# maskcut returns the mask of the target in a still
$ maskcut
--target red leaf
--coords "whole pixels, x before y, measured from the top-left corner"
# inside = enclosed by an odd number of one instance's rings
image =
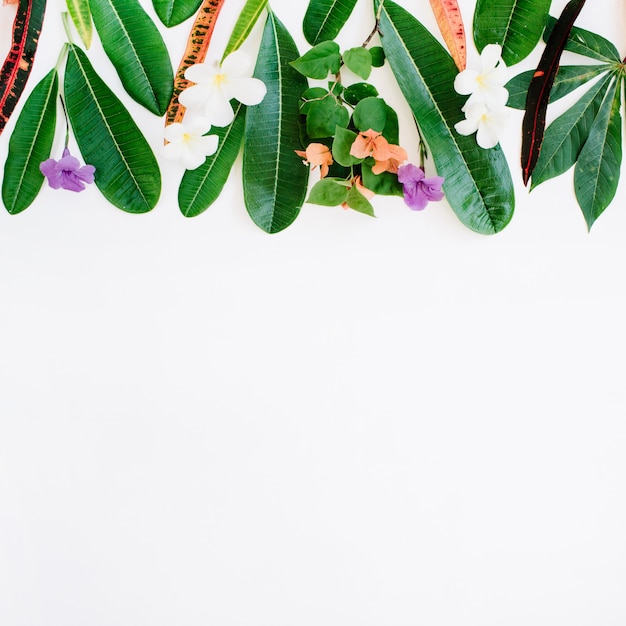
[[[459,71],[463,71],[466,66],[466,40],[463,20],[457,0],[430,0],[430,4],[447,47],[451,54]]]

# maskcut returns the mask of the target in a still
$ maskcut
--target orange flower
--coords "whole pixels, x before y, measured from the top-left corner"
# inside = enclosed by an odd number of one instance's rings
[[[386,171],[393,173],[397,173],[398,167],[403,161],[407,160],[408,156],[405,150],[401,146],[390,144],[381,134],[370,129],[359,134],[353,143],[350,152],[351,155],[357,158],[364,158],[371,157],[375,159],[375,164],[371,171],[375,174],[379,174]]]
[[[333,164],[332,154],[330,150],[326,145],[318,143],[312,143],[307,146],[306,151],[301,151],[295,150],[296,154],[300,156],[304,159],[304,163],[308,165],[312,165],[314,170],[318,165],[320,168],[320,178],[324,178],[329,173],[329,166]]]
[[[352,183],[351,187],[355,185],[357,189],[366,199],[371,200],[375,195],[375,193],[369,189],[363,186],[361,176],[357,176],[352,179]],[[346,210],[350,208],[347,203],[348,202],[343,202],[341,206]]]

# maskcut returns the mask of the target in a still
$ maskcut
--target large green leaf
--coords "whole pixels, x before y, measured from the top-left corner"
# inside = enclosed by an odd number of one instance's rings
[[[133,213],[143,213],[151,210],[155,206],[160,194],[161,178],[157,162],[149,145],[134,121],[121,102],[96,73],[84,52],[74,45],[70,45],[65,73],[64,90],[67,110],[77,143],[85,161],[95,166],[95,183],[107,199],[118,208]]]
[[[189,18],[197,12],[203,0],[153,0],[153,6],[159,18],[165,26],[170,27],[178,25]]]
[[[619,179],[622,155],[621,79],[617,79],[608,91],[597,116],[589,132],[589,136],[578,158],[574,173],[574,186],[577,199],[589,229],[612,200],[616,192]]]
[[[224,52],[223,59],[232,52],[238,49],[246,39],[263,11],[267,7],[268,0],[247,0],[247,1],[238,18]]]
[[[40,163],[49,158],[55,133],[58,89],[58,77],[56,69],[53,69],[37,84],[29,96],[19,116],[10,139],[8,155],[4,169],[4,177],[2,183],[2,198],[7,211],[12,214],[20,213],[31,204],[39,192],[44,179],[39,169]]]
[[[573,166],[580,152],[588,137],[590,129],[598,113],[611,79],[611,75],[607,75],[584,94],[580,100],[564,113],[552,122],[546,131],[537,163],[533,171],[531,189],[545,181],[563,173]]]
[[[315,45],[323,41],[334,40],[339,32],[350,16],[353,10],[357,0],[310,0],[303,22],[303,31],[308,44]]]
[[[289,226],[297,216],[306,196],[308,177],[308,171],[295,151],[300,145],[298,100],[307,87],[307,80],[291,66],[290,62],[300,56],[293,39],[274,13],[270,11],[265,25],[254,75],[267,85],[267,94],[262,103],[247,110],[244,142],[243,165],[243,185],[246,208],[256,224],[266,232],[275,233]]]
[[[554,102],[567,95],[579,87],[585,84],[595,77],[611,68],[609,64],[596,65],[560,66],[550,92],[549,103]],[[527,91],[535,70],[530,70],[517,75],[506,84],[509,95],[507,106],[521,110],[525,110]]]
[[[92,40],[93,28],[89,0],[66,0],[67,8],[78,33],[86,48],[89,49]]]
[[[532,52],[540,39],[543,31],[550,6],[552,0],[477,0],[474,16],[474,40],[477,47],[480,51],[488,44],[499,43],[502,47],[502,56],[506,65],[512,65],[522,60]]]
[[[137,0],[89,0],[94,22],[106,53],[115,67],[126,90],[132,98],[157,115],[164,115],[173,92],[173,71],[166,46],[157,28]]]
[[[381,14],[381,33],[385,53],[401,89],[415,116],[435,162],[437,173],[445,178],[444,188],[448,202],[463,223],[476,232],[490,234],[498,232],[506,226],[512,217],[514,208],[513,184],[506,160],[499,146],[488,151],[478,147],[474,136],[461,136],[454,129],[454,124],[464,118],[461,109],[466,99],[454,91],[453,84],[457,71],[454,61],[427,29],[405,10],[389,0],[385,0]]]
[[[186,170],[179,188],[178,199],[179,207],[183,215],[187,217],[194,217],[206,210],[219,196],[225,184],[235,160],[240,151],[245,127],[245,107],[239,103],[235,110],[235,119],[229,126],[211,128],[211,134],[216,134],[219,139],[218,148],[215,154],[207,158],[204,164],[195,170]]]
[[[574,26],[571,30],[567,42],[565,46],[565,50],[598,60],[606,62],[613,62],[620,63],[621,59],[618,51],[614,44],[605,38],[593,32]],[[557,20],[553,16],[548,16],[545,31],[543,37],[547,41],[553,30]]]

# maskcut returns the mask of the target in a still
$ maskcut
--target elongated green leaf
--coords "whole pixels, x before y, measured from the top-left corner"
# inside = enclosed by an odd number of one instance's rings
[[[159,18],[165,26],[170,27],[176,26],[189,18],[197,12],[203,0],[153,0],[153,6]]]
[[[161,177],[157,162],[148,143],[124,106],[94,70],[84,52],[74,45],[70,45],[65,73],[64,88],[66,107],[78,146],[86,162],[95,166],[95,183],[107,199],[118,208],[131,213],[143,213],[153,209],[160,195]]]
[[[315,45],[323,41],[334,40],[350,16],[353,10],[357,0],[310,0],[303,22],[303,31],[308,44]]]
[[[39,168],[40,163],[49,158],[55,133],[58,86],[58,75],[54,68],[39,82],[29,96],[19,116],[10,139],[8,156],[4,168],[4,177],[2,183],[2,196],[4,205],[9,213],[16,214],[27,208],[37,196],[44,180]]]
[[[66,0],[67,8],[77,31],[86,48],[89,49],[92,40],[93,30],[89,0]]]
[[[194,217],[205,211],[219,196],[226,182],[233,165],[241,148],[245,126],[245,107],[239,103],[235,110],[235,119],[229,126],[221,128],[216,127],[211,129],[211,134],[216,134],[219,138],[218,151],[207,159],[204,164],[195,170],[187,170],[184,175],[179,188],[178,199],[179,207],[183,215],[187,217]]]
[[[563,173],[573,166],[589,134],[590,129],[597,115],[612,77],[608,75],[597,83],[572,107],[552,122],[546,131],[537,163],[533,172],[531,189],[545,181]]]
[[[522,60],[531,53],[541,38],[550,5],[552,0],[478,0],[474,15],[474,41],[480,52],[487,44],[498,43],[502,46],[502,57],[507,66],[515,64]]]
[[[263,11],[267,7],[268,0],[248,0],[241,11],[225,49],[223,57],[224,58],[240,47],[249,35]]]
[[[12,29],[12,44],[0,71],[0,134],[15,108],[22,94],[31,71],[38,43],[44,16],[46,0],[19,0],[17,10]]]
[[[115,67],[126,90],[132,98],[157,115],[164,115],[173,92],[173,72],[166,46],[157,28],[137,0],[89,0],[94,22],[106,53]]]
[[[612,200],[616,192],[619,179],[622,156],[622,146],[621,89],[621,79],[615,81],[607,93],[600,110],[590,130],[588,139],[580,153],[574,172],[574,186],[577,199],[589,229]]]
[[[566,50],[591,58],[605,62],[620,62],[620,56],[616,46],[602,36],[592,32],[575,26],[572,28],[565,46]],[[546,27],[543,37],[547,41],[553,30],[557,20],[553,16],[548,16]]]
[[[289,226],[297,216],[306,196],[308,177],[308,170],[295,152],[300,146],[298,99],[307,87],[307,80],[291,66],[290,62],[299,57],[299,53],[290,35],[274,13],[270,11],[266,22],[254,75],[267,85],[267,94],[262,103],[247,109],[243,159],[243,185],[246,208],[255,223],[266,232],[275,233]]]
[[[505,157],[499,147],[487,150],[478,147],[473,136],[460,136],[454,129],[454,124],[464,118],[461,109],[466,99],[454,91],[453,84],[457,69],[451,57],[421,23],[395,3],[385,0],[382,11],[380,25],[385,53],[401,89],[415,116],[435,162],[438,174],[445,178],[444,188],[448,202],[462,222],[477,233],[490,234],[498,232],[506,226],[513,215],[514,205],[513,185]]]
[[[549,103],[554,102],[567,95],[579,87],[611,68],[609,64],[596,65],[560,66],[556,75],[550,94]],[[506,106],[517,109],[524,110],[526,105],[527,92],[535,70],[530,70],[517,75],[507,83],[506,87],[509,92],[509,99]]]

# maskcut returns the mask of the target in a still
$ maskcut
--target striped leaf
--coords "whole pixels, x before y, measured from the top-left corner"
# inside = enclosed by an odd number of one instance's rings
[[[466,41],[464,25],[461,12],[457,0],[430,0],[431,6],[446,45],[455,62],[459,71],[463,71],[466,66]]]
[[[165,26],[170,27],[176,26],[189,18],[197,12],[203,0],[153,0],[153,6],[159,18]]]
[[[247,0],[245,5],[240,14],[224,52],[223,59],[241,46],[248,36],[261,14],[268,4],[268,0]]]
[[[353,10],[357,0],[310,0],[303,22],[303,31],[307,42],[313,46],[323,41],[334,40],[350,16]]]
[[[307,87],[307,80],[289,64],[300,56],[292,37],[271,10],[267,18],[254,75],[267,85],[267,93],[262,103],[247,109],[244,142],[243,167],[244,201],[251,218],[262,229],[269,233],[281,231],[295,220],[305,199],[308,181],[308,170],[294,151],[300,147],[300,138],[298,100]]]
[[[2,183],[2,200],[9,214],[16,214],[29,207],[40,191],[44,178],[39,169],[40,163],[49,158],[55,134],[58,87],[58,75],[54,68],[34,88],[23,107],[10,138],[8,155],[4,168],[4,177]]]
[[[77,31],[86,48],[89,49],[92,40],[93,30],[91,11],[89,5],[89,0],[66,0],[67,8]]]
[[[75,138],[85,162],[96,166],[95,183],[104,195],[114,206],[131,213],[143,213],[153,209],[160,195],[161,179],[158,165],[149,145],[129,113],[117,97],[96,73],[84,52],[74,45],[70,45],[65,72],[64,91],[67,110]]]
[[[475,137],[458,135],[453,125],[463,119],[462,107],[466,99],[454,92],[453,83],[458,71],[452,58],[427,29],[408,12],[390,0],[385,0],[382,8],[380,25],[384,50],[399,85],[417,120],[422,134],[429,147],[439,175],[445,177],[444,190],[449,204],[463,224],[475,231],[486,235],[500,232],[512,218],[514,207],[514,193],[510,172],[505,158],[499,146],[488,150],[481,149],[476,143]]]
[[[187,170],[184,175],[179,189],[178,198],[179,207],[183,215],[187,217],[194,217],[205,211],[219,196],[228,178],[229,174],[241,148],[245,127],[245,106],[238,104],[235,109],[235,119],[229,126],[211,128],[211,134],[215,134],[219,137],[218,151],[213,155],[208,157],[204,164],[195,170]]]
[[[44,16],[46,0],[19,0],[17,11],[13,25],[11,47],[4,63],[0,71],[0,133],[1,133],[15,108],[24,89],[31,70],[37,47]]]
[[[106,54],[114,65],[127,93],[135,100],[156,115],[164,115],[172,93],[173,73],[167,49],[158,29],[137,0],[89,0],[94,22]]]
[[[621,57],[615,45],[602,36],[587,30],[574,26],[571,31],[565,45],[565,50],[572,52],[601,61],[608,62],[621,63]],[[548,40],[557,22],[554,17],[548,16],[546,28],[544,35],[544,40]]]

